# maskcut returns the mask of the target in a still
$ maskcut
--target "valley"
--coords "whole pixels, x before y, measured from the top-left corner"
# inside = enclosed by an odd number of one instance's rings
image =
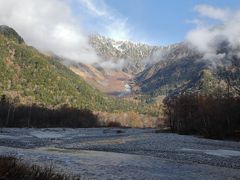
[[[233,9],[203,5],[197,5],[183,11],[187,15],[184,19],[170,20],[182,17],[177,15],[185,6],[183,1],[176,6],[177,10],[173,12],[172,3],[168,14],[161,8],[169,1],[163,2],[137,1],[111,1],[119,11],[124,9],[124,14],[119,13],[104,0],[73,0],[69,1],[55,0],[24,0],[20,2],[15,0],[0,1],[0,179],[6,180],[17,179],[24,180],[33,179],[60,180],[75,179],[71,176],[80,176],[76,179],[212,179],[220,180],[231,179],[240,179],[240,40],[240,10]],[[144,9],[157,4],[157,13]],[[174,25],[184,21],[186,26],[185,30]],[[137,13],[133,18],[127,16],[132,13]],[[174,36],[179,33],[181,38]],[[193,23],[196,27],[191,30]],[[191,15],[193,9],[196,14]],[[156,16],[160,12],[164,15]],[[195,16],[193,20],[187,19]],[[173,26],[169,27],[170,22]]]
[[[126,73],[120,70],[112,70],[104,71],[100,71],[96,68],[90,65],[82,65],[78,64],[76,67],[76,65],[69,68],[72,70],[72,71],[81,77],[90,85],[91,85],[102,92],[108,95],[115,97],[122,97],[131,94],[131,88],[129,84],[132,78],[132,75]],[[89,71],[81,70],[83,66]]]
[[[88,109],[92,111],[113,112],[125,112],[134,111],[142,114],[146,114],[154,112],[158,113],[159,109],[154,109],[148,104],[139,105],[135,102],[123,101],[107,95],[108,94],[118,96],[129,94],[130,88],[128,84],[131,76],[121,71],[106,70],[94,67],[90,65],[78,64],[64,64],[65,61],[40,52],[36,49],[27,45],[14,29],[7,26],[0,26],[0,53],[1,57],[0,66],[0,75],[1,79],[0,88],[0,96],[10,103],[29,106],[35,105],[50,108],[59,108],[63,106],[73,108]]]
[[[129,41],[118,41],[99,35],[89,37],[89,42],[100,58],[99,62],[91,65],[73,62],[67,65],[72,70],[86,80],[90,85],[103,92],[121,98],[123,94],[131,97],[148,96],[152,102],[159,97],[175,96],[186,93],[191,94],[216,94],[219,89],[224,95],[224,91],[226,92],[227,86],[230,85],[230,93],[234,96],[238,94],[237,88],[239,85],[238,77],[240,73],[240,67],[236,55],[232,54],[230,50],[226,52],[226,58],[222,58],[217,61],[205,58],[203,53],[187,42],[178,43],[166,46],[151,46],[146,44],[136,43]],[[225,47],[219,46],[218,52],[226,51]],[[131,92],[126,93],[125,85],[130,86]]]

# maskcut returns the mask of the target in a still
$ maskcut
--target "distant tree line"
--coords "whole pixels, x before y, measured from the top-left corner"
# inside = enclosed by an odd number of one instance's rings
[[[223,97],[217,97],[210,95],[182,95],[169,100],[165,101],[167,119],[167,123],[173,131],[182,134],[191,134],[195,133],[200,134],[208,138],[213,138],[222,139],[231,136],[240,136],[240,97],[231,97],[227,96]]]
[[[67,107],[63,107],[56,109],[52,109],[35,105],[28,106],[24,105],[18,105],[7,102],[4,100],[3,96],[0,102],[0,127],[35,127],[39,128],[52,127],[69,127],[73,128],[88,127],[95,127],[100,126],[98,119],[90,110],[82,109],[76,109]]]

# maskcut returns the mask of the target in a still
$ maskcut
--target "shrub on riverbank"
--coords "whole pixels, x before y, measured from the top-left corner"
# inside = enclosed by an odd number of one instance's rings
[[[0,179],[3,180],[50,180],[64,180],[73,179],[77,179],[79,178],[71,177],[66,175],[60,174],[53,172],[52,168],[41,168],[38,166],[31,166],[27,165],[21,161],[13,157],[8,157],[0,156]]]

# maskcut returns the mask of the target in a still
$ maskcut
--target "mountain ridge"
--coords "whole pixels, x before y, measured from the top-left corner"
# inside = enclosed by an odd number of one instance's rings
[[[199,51],[190,44],[186,42],[178,43],[167,46],[154,46],[126,41],[117,41],[101,36],[94,36],[97,43],[92,43],[93,47],[101,57],[109,58],[109,52],[104,51],[110,50],[111,52],[118,51],[118,53],[110,55],[110,58],[117,60],[117,58],[128,57],[127,61],[130,62],[127,66],[130,64],[138,70],[133,73],[130,70],[125,72],[132,74],[132,79],[128,79],[133,89],[137,89],[137,94],[150,94],[152,97],[161,95],[168,96],[182,92],[192,90],[192,93],[201,91],[200,87],[195,87],[197,83],[196,79],[204,81],[205,76],[201,76],[202,72],[209,71],[214,75],[219,82],[222,82],[222,85],[227,83],[223,76],[219,76],[219,71],[223,71],[227,74],[227,71],[223,70],[221,66],[225,67],[229,66],[229,64],[233,64],[232,68],[238,72],[239,70],[238,60],[234,57],[228,57],[225,61],[224,59],[219,62],[224,64],[218,67],[212,67],[212,63],[217,63],[210,59],[205,59],[204,54]],[[119,54],[119,47],[113,47],[117,44],[126,44],[127,50],[122,49]],[[226,52],[226,48],[219,46],[218,53],[223,52],[230,55],[231,53]],[[142,56],[141,50],[148,53],[146,53]],[[234,81],[233,85],[239,84]],[[139,55],[134,54],[139,52]],[[131,53],[132,50],[135,53]],[[130,55],[126,54],[130,52]],[[136,55],[132,57],[131,55]]]
[[[121,97],[124,96],[137,96],[145,95],[154,97],[161,96],[170,96],[187,92],[196,92],[203,91],[199,82],[205,82],[204,80],[207,76],[200,75],[207,70],[210,74],[214,74],[214,78],[223,85],[223,90],[230,81],[234,89],[238,89],[239,82],[236,80],[239,75],[239,60],[234,56],[224,60],[228,65],[233,64],[229,70],[219,67],[214,70],[209,64],[209,60],[203,60],[203,54],[198,51],[185,42],[166,46],[152,46],[144,44],[127,41],[117,41],[98,35],[90,37],[89,41],[102,60],[97,63],[91,65],[82,63],[73,62],[60,58],[42,55],[35,49],[26,45],[22,37],[18,35],[15,30],[6,26],[0,26],[0,34],[9,40],[2,38],[2,48],[5,61],[2,65],[2,72],[11,74],[11,70],[5,70],[15,65],[21,70],[23,65],[15,60],[16,54],[18,59],[22,59],[22,54],[27,53],[31,58],[40,57],[40,59],[48,59],[49,63],[59,68],[72,79],[78,79],[79,75],[83,79],[81,81],[89,92],[94,94],[100,99],[97,103],[107,104],[114,101],[105,99],[104,94]],[[234,78],[226,79],[226,73],[230,77],[234,76]],[[11,86],[11,81],[9,85],[6,82],[4,86]],[[27,65],[33,63],[29,61]],[[85,81],[90,85],[84,84]],[[10,66],[4,69],[4,66]],[[230,72],[235,70],[234,74]],[[67,72],[70,68],[71,72]],[[90,104],[85,107],[92,106]],[[60,62],[63,66],[57,63]],[[19,49],[20,54],[17,53]],[[68,73],[75,73],[70,75]],[[38,62],[36,64],[42,64]],[[15,69],[17,73],[19,71]],[[17,75],[15,78],[18,79]],[[115,67],[115,65],[120,65]]]

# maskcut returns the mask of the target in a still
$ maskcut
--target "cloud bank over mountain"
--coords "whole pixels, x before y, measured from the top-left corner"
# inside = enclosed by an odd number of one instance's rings
[[[27,43],[34,46],[42,51],[47,52],[52,52],[60,56],[73,60],[86,63],[93,63],[98,61],[99,59],[95,52],[92,48],[88,43],[88,35],[84,28],[75,17],[72,13],[71,9],[69,5],[69,1],[57,0],[33,0],[10,0],[6,1],[4,0],[0,0],[0,24],[4,24],[12,27],[18,31],[24,38]]]
[[[201,52],[204,53],[204,59],[212,60],[212,65],[220,64],[224,59],[236,57],[236,58],[240,58],[240,52],[239,54],[240,44],[240,10],[232,11],[234,10],[217,8],[212,6],[204,5],[197,5],[194,9],[199,15],[199,19],[198,19],[201,24],[197,24],[197,27],[189,32],[186,36],[186,40],[192,44],[196,48]],[[208,23],[202,23],[203,21]]]
[[[104,0],[33,0],[7,0],[0,0],[0,24],[11,26],[21,34],[27,43],[35,47],[44,52],[50,52],[71,60],[91,64],[101,61],[94,50],[89,44],[89,34],[94,33],[102,33],[112,38],[119,40],[128,40],[130,36],[129,24],[127,26],[127,19],[106,4]],[[93,23],[95,27],[100,32],[92,32],[92,30],[84,24],[84,20],[90,21],[94,18],[97,23]]]
[[[0,24],[4,24],[12,27],[23,36],[26,42],[44,52],[51,52],[55,54],[74,61],[90,64],[102,61],[93,48],[89,43],[89,34],[96,33],[91,31],[94,29],[107,36],[117,40],[127,40],[131,39],[134,33],[136,34],[140,32],[131,33],[132,25],[128,25],[128,18],[122,15],[107,4],[105,0],[27,0],[0,0]],[[240,57],[239,48],[240,50],[240,10],[233,10],[226,8],[219,8],[203,4],[204,5],[197,5],[193,8],[199,15],[193,21],[197,26],[186,34],[186,41],[203,53],[205,59],[211,59],[213,64],[222,59],[235,56]],[[123,60],[119,59],[118,66],[122,66]],[[157,60],[161,59],[162,54],[157,54]],[[102,64],[105,66],[113,67],[113,64]],[[91,30],[91,26],[95,26]]]

